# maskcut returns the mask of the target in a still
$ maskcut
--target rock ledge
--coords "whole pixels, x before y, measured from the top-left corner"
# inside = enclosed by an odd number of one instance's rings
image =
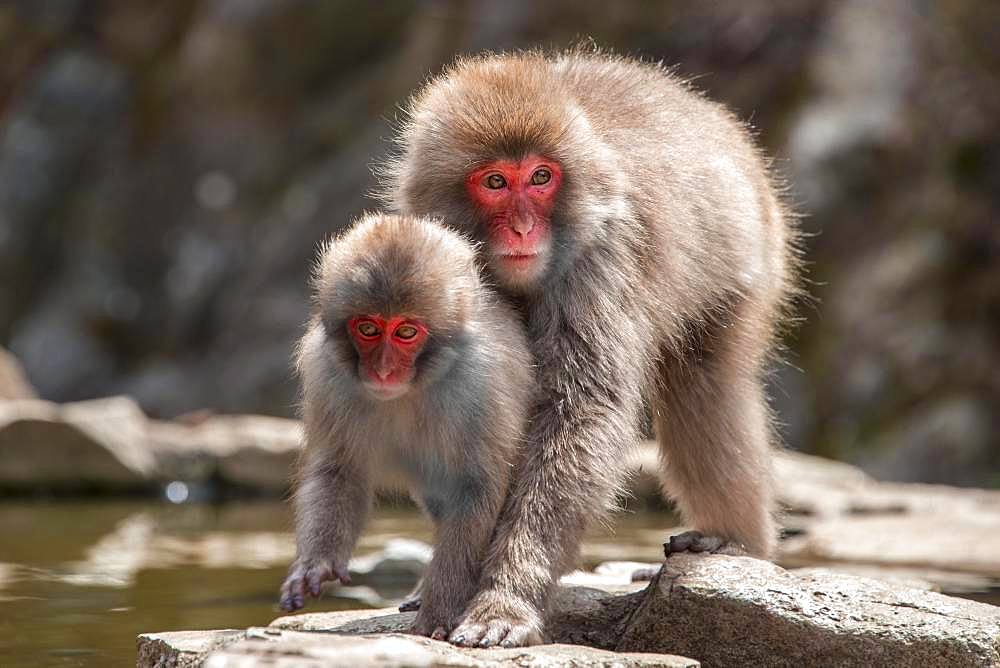
[[[269,627],[238,630],[150,634],[139,637],[139,668],[201,665],[213,668],[268,666],[620,666],[624,667],[713,665],[824,666],[916,665],[927,667],[1000,666],[1000,608],[893,583],[815,569],[802,573],[789,572],[773,564],[747,557],[676,555],[667,560],[661,573],[644,590],[634,587],[563,587],[555,600],[548,624],[552,645],[512,650],[468,650],[404,634],[415,613],[398,613],[394,609],[302,614],[277,618]]]

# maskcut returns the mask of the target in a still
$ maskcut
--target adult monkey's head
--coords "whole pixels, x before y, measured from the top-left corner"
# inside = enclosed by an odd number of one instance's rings
[[[567,272],[579,256],[600,236],[603,225],[616,214],[626,187],[616,157],[598,137],[566,86],[566,76],[552,76],[565,65],[532,52],[502,59],[502,66],[491,56],[459,61],[414,96],[399,136],[400,152],[387,164],[383,194],[389,204],[403,213],[435,216],[483,241],[482,258],[497,284],[510,292],[531,293]]]

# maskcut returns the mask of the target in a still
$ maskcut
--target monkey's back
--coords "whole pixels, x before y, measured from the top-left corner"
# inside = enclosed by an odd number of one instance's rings
[[[615,155],[637,217],[653,237],[650,247],[661,251],[650,265],[652,278],[676,294],[680,287],[692,302],[727,298],[720,291],[749,296],[778,306],[786,300],[791,288],[794,257],[792,219],[780,198],[780,188],[753,139],[750,129],[722,105],[710,100],[660,65],[600,54],[571,52],[548,62],[553,76],[570,91],[595,131]],[[671,305],[698,310],[700,303]]]

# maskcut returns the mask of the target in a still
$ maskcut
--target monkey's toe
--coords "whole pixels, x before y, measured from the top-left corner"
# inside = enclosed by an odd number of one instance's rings
[[[464,647],[476,647],[483,648],[498,647],[507,648],[518,647],[539,644],[542,638],[532,624],[513,622],[509,620],[499,619],[494,619],[485,624],[464,624],[457,628],[448,638],[451,643]]]
[[[704,553],[713,553],[735,555],[745,554],[745,550],[739,545],[718,536],[707,536],[698,531],[689,531],[669,537],[668,542],[664,543],[664,554],[666,558],[672,554],[681,552]]]
[[[448,640],[453,644],[465,647],[473,647],[478,645],[485,635],[487,631],[487,626],[483,624],[462,624],[453,631],[449,636]]]
[[[497,644],[503,648],[521,647],[539,644],[542,642],[541,635],[532,625],[523,624],[512,626],[508,631],[506,637]]]
[[[652,580],[658,574],[661,569],[660,565],[654,567],[650,567],[638,569],[632,572],[630,579],[631,582],[647,582]]]
[[[479,647],[492,647],[498,644],[507,637],[510,629],[510,625],[500,620],[494,620],[487,625],[486,631],[482,638],[477,643]]]
[[[419,595],[408,598],[401,602],[398,608],[399,612],[405,612],[418,611],[421,606],[421,597]]]

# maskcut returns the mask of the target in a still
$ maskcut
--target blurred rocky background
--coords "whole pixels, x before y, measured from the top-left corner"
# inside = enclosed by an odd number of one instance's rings
[[[671,64],[760,130],[760,139],[790,183],[790,196],[801,213],[811,301],[800,306],[801,325],[789,339],[787,361],[775,373],[775,404],[791,447],[857,463],[880,478],[1000,487],[1000,3],[965,1],[788,0],[752,2],[459,1],[221,0],[10,0],[0,3],[0,341],[20,362],[23,373],[0,357],[0,393],[65,402],[124,393],[155,418],[171,418],[197,410],[293,416],[295,392],[288,359],[307,312],[306,280],[316,243],[374,205],[370,167],[387,151],[398,106],[421,81],[460,53],[533,46],[562,47],[589,37],[601,46]]]

